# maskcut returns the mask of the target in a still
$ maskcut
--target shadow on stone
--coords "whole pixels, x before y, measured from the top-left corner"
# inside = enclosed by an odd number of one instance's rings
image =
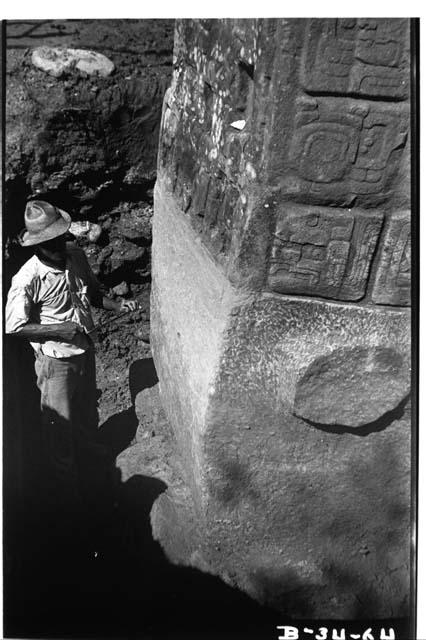
[[[390,424],[396,420],[400,420],[404,415],[407,404],[411,397],[410,393],[394,409],[384,414],[378,419],[372,422],[356,428],[343,425],[332,425],[319,423],[303,418],[306,423],[318,429],[328,433],[337,434],[341,434],[346,433],[363,437],[370,435],[372,433],[382,431],[387,428]]]
[[[114,597],[108,610],[122,611],[117,620],[121,620],[125,610],[126,626],[130,635],[138,635],[142,630],[155,637],[187,637],[193,634],[203,638],[214,632],[214,637],[221,638],[232,633],[232,637],[258,638],[262,632],[274,634],[274,620],[279,615],[260,605],[241,592],[225,584],[221,579],[192,568],[173,565],[167,559],[159,543],[153,540],[150,519],[151,508],[156,498],[167,488],[163,481],[148,476],[136,475],[119,486],[119,505],[113,525],[104,540],[100,555],[104,560],[105,578],[120,587],[112,592],[120,595],[120,599]],[[112,630],[114,621],[110,619],[107,627]]]
[[[143,640],[158,638],[217,640],[255,640],[278,637],[277,625],[306,626],[317,630],[321,626],[336,627],[336,621],[295,620],[261,605],[240,591],[226,584],[219,578],[190,567],[170,564],[159,543],[153,539],[150,517],[153,504],[167,488],[166,483],[152,476],[136,474],[124,483],[117,468],[104,475],[105,481],[99,488],[99,508],[74,514],[69,529],[65,520],[58,523],[58,514],[49,510],[47,495],[37,491],[30,479],[34,472],[30,467],[25,481],[32,494],[15,521],[15,537],[9,527],[5,550],[5,630],[7,637],[46,638],[139,638]],[[262,581],[264,589],[283,590],[283,610],[292,607],[302,615],[309,615],[305,598],[309,584],[295,581],[294,575],[273,575],[265,572],[257,578]],[[137,425],[134,408],[130,407],[107,420],[100,429],[100,439],[119,450],[125,447]],[[152,359],[148,358],[131,364],[129,381],[132,398],[140,391],[156,384],[157,380]],[[381,626],[395,628],[398,637],[409,638],[406,620],[380,621]],[[366,629],[365,621],[341,623],[355,633]],[[369,600],[360,603],[359,614],[365,618]],[[339,575],[340,580],[354,581],[352,575]]]

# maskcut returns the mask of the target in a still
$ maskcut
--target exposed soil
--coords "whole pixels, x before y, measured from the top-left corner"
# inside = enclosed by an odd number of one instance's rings
[[[99,407],[101,423],[130,404],[128,373],[131,362],[149,353],[149,347],[139,339],[149,337],[150,249],[151,241],[152,189],[155,181],[157,148],[163,96],[171,76],[174,20],[28,20],[7,22],[6,201],[4,223],[6,291],[11,276],[32,253],[17,246],[16,235],[23,227],[23,214],[26,201],[34,197],[48,200],[69,212],[74,221],[85,220],[101,225],[102,233],[96,242],[79,239],[97,275],[110,294],[137,298],[141,305],[141,311],[110,324],[101,332],[98,347],[98,385],[102,393]],[[110,77],[90,76],[73,69],[60,77],[55,77],[34,66],[31,59],[33,49],[40,46],[83,48],[100,52],[114,62],[115,68]],[[106,320],[111,314],[100,312],[95,314],[100,321]]]

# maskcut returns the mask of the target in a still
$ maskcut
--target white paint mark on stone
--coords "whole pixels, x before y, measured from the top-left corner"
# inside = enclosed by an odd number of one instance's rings
[[[243,130],[246,124],[246,121],[244,120],[238,120],[233,122],[232,122],[230,126],[234,128],[239,130]]]

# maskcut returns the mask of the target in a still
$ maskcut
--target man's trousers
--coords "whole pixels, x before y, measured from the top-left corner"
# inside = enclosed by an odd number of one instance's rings
[[[41,353],[37,354],[35,364],[37,383],[41,393],[42,437],[43,455],[50,496],[54,501],[75,503],[86,493],[84,468],[97,434],[98,421],[95,359],[94,350],[90,348],[85,353],[65,358],[53,358]]]

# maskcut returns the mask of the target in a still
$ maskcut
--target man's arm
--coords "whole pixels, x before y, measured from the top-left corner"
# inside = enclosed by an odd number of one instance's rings
[[[68,342],[72,342],[78,334],[84,331],[82,327],[76,323],[72,322],[54,323],[46,325],[32,321],[31,314],[31,309],[34,302],[34,284],[31,274],[20,274],[16,276],[12,281],[12,285],[8,294],[5,312],[5,329],[7,334],[26,338],[35,342],[41,342],[49,340]]]
[[[117,314],[127,310],[132,311],[137,310],[139,306],[137,301],[133,300],[124,300],[120,298],[116,300],[106,295],[105,290],[93,272],[91,268],[86,255],[83,250],[80,250],[81,259],[84,260],[88,280],[90,300],[91,306],[98,308],[113,311]]]
[[[35,342],[41,342],[48,340],[67,342],[73,342],[78,334],[84,333],[84,328],[74,322],[69,321],[67,322],[48,324],[27,323],[12,333],[17,336],[23,337]]]

